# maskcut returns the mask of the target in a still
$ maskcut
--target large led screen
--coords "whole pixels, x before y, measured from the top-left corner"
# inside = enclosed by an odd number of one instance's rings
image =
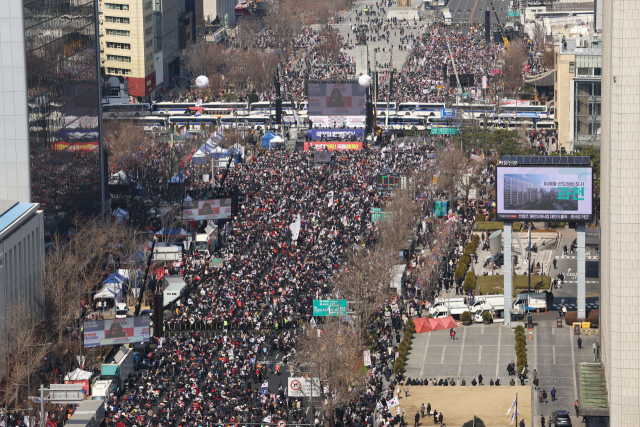
[[[84,321],[84,347],[92,347],[142,342],[149,341],[150,329],[150,321],[149,316],[134,317],[118,318],[104,320],[88,321]]]
[[[566,166],[562,167],[520,166],[507,167],[499,166],[497,170],[497,219],[504,220],[539,220],[548,221],[563,220],[580,222],[593,220],[592,189],[592,167],[574,167]]]
[[[199,201],[195,200],[183,202],[183,219],[188,220],[209,220],[230,218],[232,215],[232,198],[225,199],[203,200]]]
[[[366,106],[365,89],[357,83],[337,83],[309,82],[307,87],[308,97],[308,112],[309,116],[339,116],[364,115]]]

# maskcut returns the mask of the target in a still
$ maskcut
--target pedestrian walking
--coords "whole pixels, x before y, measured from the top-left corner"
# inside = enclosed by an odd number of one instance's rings
[[[519,427],[525,427],[525,423],[524,419],[521,419],[520,424],[519,422]]]
[[[553,423],[553,420],[551,416],[548,419],[548,427],[551,427]]]
[[[556,400],[555,395],[556,397],[556,390],[554,386],[550,391],[551,397],[553,402],[554,401]]]
[[[520,376],[520,381],[522,386],[526,385],[525,384],[525,377],[523,373],[521,373]]]
[[[535,387],[535,390],[539,390],[539,381],[537,377],[535,379],[534,377],[533,383]]]
[[[415,417],[415,422],[414,427],[418,427],[419,426],[420,414],[421,413],[416,412]]]
[[[566,316],[567,310],[566,306],[563,306],[562,310],[563,312],[563,317]]]
[[[543,400],[543,404],[547,404],[548,403],[547,398],[548,396],[545,390],[544,389],[542,394]]]
[[[578,348],[581,349],[582,347],[582,340],[580,336],[577,341],[578,345]]]
[[[444,414],[440,413],[439,417],[438,417],[440,425],[440,427],[443,427],[443,415]]]
[[[539,404],[542,404],[543,402],[542,392],[540,392],[538,396],[539,402]]]
[[[576,417],[580,416],[579,415],[579,403],[577,399],[574,404],[574,406],[576,413]]]
[[[478,382],[481,386],[482,384],[483,378],[481,374],[478,377]]]
[[[408,397],[408,392],[409,388],[407,384],[405,382],[404,389],[405,398]]]
[[[421,416],[423,419],[424,417],[424,415],[426,408],[424,404],[425,403],[423,403],[420,408]]]
[[[567,247],[568,246],[564,245],[563,255],[567,255]]]
[[[545,420],[546,422],[544,415],[541,415],[540,422],[541,420],[541,427],[545,427]]]
[[[557,269],[557,260],[555,259],[554,258],[553,263],[554,269]]]

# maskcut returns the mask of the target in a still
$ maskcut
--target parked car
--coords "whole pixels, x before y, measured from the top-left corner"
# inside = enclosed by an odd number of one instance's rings
[[[552,418],[556,427],[561,427],[567,426],[571,427],[572,425],[569,413],[567,411],[561,410],[557,410],[552,413]]]

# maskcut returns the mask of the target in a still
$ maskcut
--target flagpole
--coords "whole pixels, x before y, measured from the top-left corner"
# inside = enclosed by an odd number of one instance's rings
[[[518,403],[517,399],[518,395],[516,392],[516,397],[515,401],[516,405],[515,406],[515,423],[516,427],[518,426]]]

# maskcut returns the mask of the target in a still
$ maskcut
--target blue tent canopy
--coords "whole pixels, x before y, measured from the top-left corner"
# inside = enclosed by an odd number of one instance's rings
[[[186,174],[182,172],[180,172],[176,174],[169,180],[170,185],[171,184],[179,184],[184,182],[188,178]]]
[[[102,283],[105,284],[112,284],[110,283],[118,284],[122,283],[126,281],[126,278],[117,273],[113,273]]]
[[[276,135],[274,132],[270,131],[264,135],[261,140],[263,149],[264,148],[269,148],[269,143]]]

